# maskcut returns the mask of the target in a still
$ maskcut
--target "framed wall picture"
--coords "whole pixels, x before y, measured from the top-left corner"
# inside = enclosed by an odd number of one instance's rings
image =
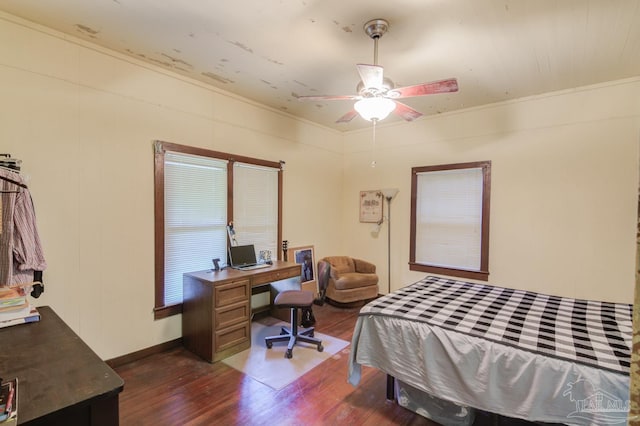
[[[383,217],[383,193],[379,190],[360,191],[360,213],[359,217],[361,222],[368,223],[377,223],[381,221]]]
[[[288,248],[288,260],[302,265],[301,282],[303,284],[316,281],[316,268],[314,250],[314,246],[307,246],[301,247]]]

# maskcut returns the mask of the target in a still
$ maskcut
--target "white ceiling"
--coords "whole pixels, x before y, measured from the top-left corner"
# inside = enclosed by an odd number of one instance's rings
[[[640,0],[239,0],[0,0],[0,10],[126,54],[303,118],[340,130],[352,130],[369,126],[360,116],[347,124],[335,124],[336,120],[352,108],[352,101],[300,102],[297,95],[355,94],[359,79],[355,63],[373,63],[373,41],[363,32],[363,23],[375,18],[389,20],[390,29],[379,41],[379,64],[398,87],[454,77],[458,79],[459,92],[405,99],[405,103],[427,115],[623,78],[640,76]],[[386,121],[401,120],[393,115]]]

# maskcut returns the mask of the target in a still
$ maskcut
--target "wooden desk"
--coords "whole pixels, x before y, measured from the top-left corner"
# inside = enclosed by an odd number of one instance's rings
[[[183,298],[182,331],[183,343],[186,348],[210,362],[214,362],[251,347],[251,301],[252,289],[263,286],[269,291],[268,285],[273,282],[301,276],[301,265],[291,262],[275,261],[271,267],[249,271],[241,271],[229,268],[219,271],[209,270],[187,273],[183,277]]]
[[[39,322],[23,324],[0,329],[0,373],[6,380],[18,377],[18,425],[119,425],[119,406],[118,399],[124,385],[123,380],[105,363],[68,327],[50,307],[38,307],[41,317]]]

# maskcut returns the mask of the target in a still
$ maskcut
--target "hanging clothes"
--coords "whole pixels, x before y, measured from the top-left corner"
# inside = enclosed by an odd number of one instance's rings
[[[34,282],[34,274],[41,275],[40,271],[46,270],[46,263],[36,225],[35,211],[30,193],[21,176],[16,172],[0,167],[0,194],[2,198],[2,231],[0,235],[0,286],[11,286]]]

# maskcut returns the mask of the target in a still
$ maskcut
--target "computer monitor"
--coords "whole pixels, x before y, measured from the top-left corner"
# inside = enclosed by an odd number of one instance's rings
[[[249,245],[229,246],[229,255],[230,265],[233,267],[240,267],[244,266],[253,265],[257,263],[254,245],[249,243]]]

